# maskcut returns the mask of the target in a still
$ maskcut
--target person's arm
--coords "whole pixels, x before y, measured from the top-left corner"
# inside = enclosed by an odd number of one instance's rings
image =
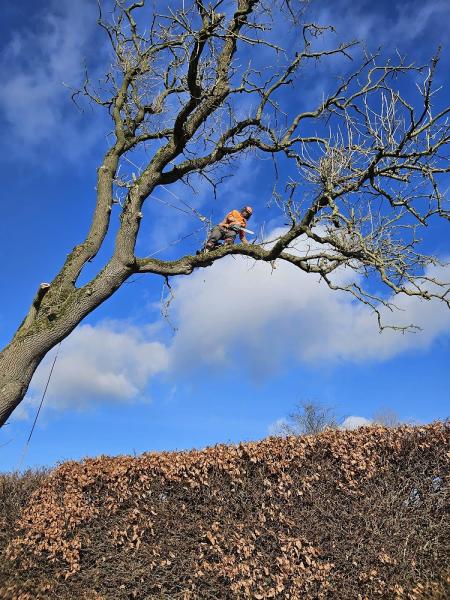
[[[230,211],[226,216],[222,222],[221,221],[220,226],[228,228],[235,222],[235,217],[234,219],[233,213],[236,211]]]
[[[227,214],[226,220],[230,228],[234,225],[240,228],[244,228],[246,225],[246,220],[242,216],[240,212],[236,210],[234,210]],[[247,244],[248,242],[245,233],[242,229],[239,229],[238,232],[240,239],[243,244]]]
[[[245,223],[240,212],[236,210],[232,210],[227,214],[225,218],[219,225],[223,227],[229,228],[235,225],[239,227],[244,227]],[[240,239],[243,244],[247,244],[248,241],[245,235],[245,232],[240,229],[239,228],[238,232]]]
[[[240,239],[243,244],[248,244],[248,241],[245,235],[245,232],[241,230],[239,230],[239,235]]]

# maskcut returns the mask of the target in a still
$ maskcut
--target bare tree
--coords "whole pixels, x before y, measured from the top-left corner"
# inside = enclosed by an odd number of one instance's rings
[[[372,419],[373,424],[380,425],[391,428],[400,426],[402,423],[405,424],[407,423],[402,422],[397,412],[392,409],[387,407],[383,407],[376,411],[373,416]]]
[[[385,294],[375,295],[359,283],[376,276],[391,295],[405,294],[426,299],[439,298],[449,306],[448,285],[428,269],[440,264],[436,257],[420,253],[420,231],[434,217],[449,218],[448,202],[442,189],[442,175],[448,172],[449,106],[435,111],[433,78],[438,64],[438,55],[427,66],[414,66],[400,56],[394,62],[363,53],[360,66],[341,78],[316,106],[295,113],[286,103],[283,89],[300,84],[303,70],[311,62],[330,60],[330,68],[341,68],[335,58],[361,53],[355,41],[325,47],[323,38],[334,33],[331,27],[304,22],[302,0],[218,0],[207,5],[203,0],[185,0],[177,4],[124,0],[114,0],[114,12],[107,17],[100,10],[99,23],[111,43],[112,65],[102,82],[95,88],[88,76],[76,99],[83,97],[107,110],[112,120],[112,141],[97,172],[96,200],[91,225],[85,239],[71,251],[52,283],[41,283],[30,309],[10,343],[0,352],[0,426],[23,399],[34,371],[47,352],[70,333],[82,319],[112,295],[134,273],[148,273],[165,277],[189,274],[232,253],[267,262],[286,261],[302,271],[320,275],[331,289],[343,289],[374,308],[382,327],[380,306],[389,304]],[[187,255],[171,261],[136,255],[135,248],[145,204],[157,187],[182,181],[191,185],[194,177],[203,177],[215,186],[220,182],[221,167],[249,152],[295,163],[298,175],[289,181],[288,191],[275,196],[291,222],[287,231],[271,243],[229,246],[205,255]],[[105,244],[106,235],[117,220],[119,224],[111,257],[86,284],[77,285],[81,272]],[[283,48],[274,31],[277,22],[297,28],[298,47]],[[352,284],[338,285],[331,274],[344,265],[358,275]],[[401,78],[418,80],[418,94],[407,96],[401,92]],[[127,166],[136,155],[146,162],[133,173]],[[243,97],[248,107],[246,117],[238,108]],[[294,249],[300,239],[303,248]],[[264,50],[265,62],[258,58]]]
[[[288,414],[288,420],[280,424],[276,434],[287,435],[292,435],[296,436],[301,435],[317,434],[326,429],[338,427],[338,421],[332,409],[323,405],[317,401],[300,401],[292,413]]]

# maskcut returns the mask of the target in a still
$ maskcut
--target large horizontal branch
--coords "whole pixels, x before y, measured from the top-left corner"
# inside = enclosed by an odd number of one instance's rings
[[[165,261],[152,258],[137,258],[134,267],[136,273],[149,273],[166,276],[185,275],[191,274],[195,268],[208,267],[213,263],[229,255],[240,255],[252,258],[256,260],[267,262],[273,262],[274,258],[271,250],[266,250],[262,246],[255,244],[238,244],[240,245],[225,246],[213,251],[196,255],[188,255],[174,261]],[[289,253],[279,253],[277,258],[284,260],[293,264],[305,272],[312,272],[321,273],[322,269],[300,257]],[[328,268],[323,272],[330,272]]]

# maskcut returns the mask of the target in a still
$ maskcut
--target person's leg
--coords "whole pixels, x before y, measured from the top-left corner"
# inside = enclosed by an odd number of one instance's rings
[[[224,244],[227,245],[233,245],[236,237],[236,232],[230,229],[224,233]]]
[[[223,236],[221,228],[218,226],[214,226],[209,235],[205,245],[205,249],[210,250],[214,249],[217,245],[219,241]]]

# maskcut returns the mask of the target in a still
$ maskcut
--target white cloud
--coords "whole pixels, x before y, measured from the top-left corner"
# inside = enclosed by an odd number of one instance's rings
[[[269,265],[240,258],[230,257],[215,264],[209,269],[196,272],[191,277],[178,281],[172,306],[178,330],[171,349],[172,368],[192,369],[198,365],[221,368],[232,364],[236,359],[235,349],[240,348],[239,360],[258,377],[271,373],[285,361],[292,359],[313,364],[343,360],[357,362],[386,360],[408,350],[427,348],[441,335],[450,333],[450,311],[442,304],[432,301],[427,302],[408,297],[399,297],[396,303],[400,310],[393,313],[382,309],[386,321],[401,324],[415,323],[423,328],[421,332],[404,334],[389,330],[379,333],[376,319],[368,307],[354,301],[350,295],[333,292],[317,276],[305,274],[291,265],[280,263],[274,272]],[[353,273],[348,269],[339,272],[336,277],[342,282],[349,281]]]
[[[14,411],[9,419],[12,421],[25,421],[30,418],[30,414],[35,408],[36,403],[33,399],[28,396],[26,396]]]
[[[341,429],[348,430],[352,430],[356,429],[360,427],[368,426],[372,424],[372,421],[364,417],[360,416],[349,416],[344,420],[340,426]]]
[[[372,424],[372,421],[364,417],[360,416],[349,416],[343,421],[339,427],[339,429],[346,430],[353,430],[364,426],[368,426]],[[289,425],[288,421],[284,418],[279,418],[268,426],[268,434],[272,436],[282,436],[287,434],[285,428]]]
[[[434,34],[433,44],[439,44],[444,33],[445,24],[450,14],[450,6],[447,0],[433,0],[433,2],[423,2],[419,0],[409,0],[408,10],[378,10],[369,2],[361,2],[357,4],[345,2],[338,2],[331,12],[328,7],[318,9],[318,17],[321,24],[329,23],[335,26],[338,35],[346,35],[355,39],[366,41],[372,47],[386,46],[392,49],[410,43],[417,45],[417,38],[426,32]]]
[[[436,302],[421,302],[408,297],[400,298],[397,303],[402,310],[388,317],[399,323],[417,323],[424,330],[413,334],[402,334],[391,331],[379,333],[376,320],[369,308],[354,301],[350,295],[333,292],[315,276],[307,275],[291,265],[280,263],[273,272],[269,265],[239,258],[228,257],[207,269],[198,271],[188,278],[180,278],[174,287],[175,297],[171,305],[171,319],[179,327],[169,347],[155,340],[162,334],[157,325],[149,325],[138,329],[125,323],[103,322],[96,326],[82,325],[64,342],[51,382],[46,403],[55,408],[82,407],[101,402],[132,402],[144,397],[152,377],[168,371],[177,376],[180,371],[192,373],[199,369],[225,370],[238,362],[241,369],[259,379],[264,379],[292,360],[319,366],[332,365],[341,361],[360,362],[387,360],[409,350],[426,349],[439,337],[450,333],[450,311],[443,305]],[[52,359],[49,355],[33,377],[28,403],[35,404],[40,398],[46,382]],[[341,283],[348,282],[352,273],[347,269],[335,275]]]
[[[5,74],[0,99],[0,110],[11,133],[8,143],[21,150],[39,147],[53,141],[61,153],[61,140],[66,140],[62,151],[72,159],[93,142],[98,133],[91,123],[80,130],[80,123],[75,106],[70,102],[70,92],[62,83],[78,85],[83,81],[84,71],[83,62],[92,41],[97,19],[95,4],[86,0],[80,0],[75,3],[68,0],[51,3],[48,13],[41,11],[37,18],[35,29],[23,29],[15,33],[2,52],[0,70]]]
[[[165,371],[168,365],[168,356],[166,347],[159,342],[149,341],[147,336],[135,328],[106,322],[97,326],[83,325],[76,329],[63,344],[55,367],[46,398],[46,405],[59,409],[70,407],[82,408],[101,402],[131,402],[145,397],[147,385],[152,377]],[[37,371],[32,381],[30,395],[34,403],[40,398],[46,383],[53,358],[50,354]]]
[[[281,436],[285,435],[285,428],[288,424],[288,421],[284,418],[279,418],[268,426],[268,432],[269,436]]]

